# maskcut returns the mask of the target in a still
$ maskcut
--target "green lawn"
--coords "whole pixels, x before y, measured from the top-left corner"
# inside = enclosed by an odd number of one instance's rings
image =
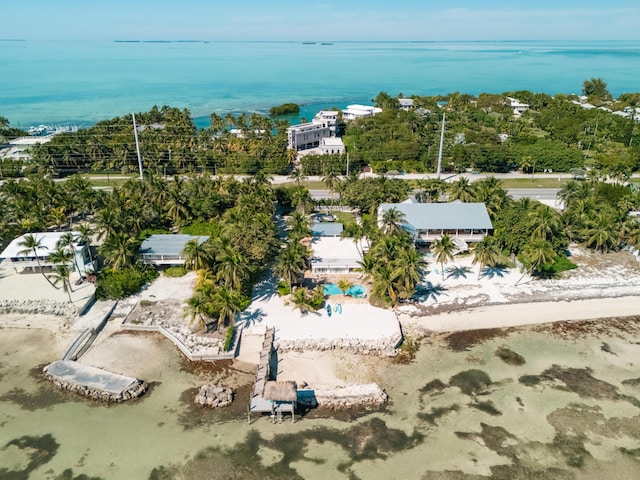
[[[562,188],[571,179],[567,178],[537,178],[525,178],[503,179],[499,180],[503,188]]]
[[[337,217],[339,222],[340,222],[344,225],[348,224],[349,223],[355,223],[355,215],[351,212],[332,211],[331,213]]]

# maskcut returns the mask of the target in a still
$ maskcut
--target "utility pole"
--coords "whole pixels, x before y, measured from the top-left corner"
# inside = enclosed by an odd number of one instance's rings
[[[437,179],[440,179],[441,175],[441,166],[443,150],[444,133],[445,129],[445,113],[443,113],[442,121],[441,134],[439,149],[437,168]]]
[[[140,180],[143,181],[143,170],[141,157],[137,132],[137,128],[136,124],[135,115],[136,114],[132,113],[133,124],[134,134],[136,146],[137,155],[139,168]]]

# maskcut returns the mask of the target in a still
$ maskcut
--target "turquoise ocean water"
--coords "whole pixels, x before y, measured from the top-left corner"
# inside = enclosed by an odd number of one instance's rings
[[[497,93],[521,89],[549,93],[580,93],[583,80],[593,77],[604,77],[613,95],[640,90],[640,41],[582,42],[517,41],[475,42],[335,42],[331,44],[292,42],[88,42],[1,41],[0,46],[0,114],[8,118],[13,125],[24,127],[38,123],[89,125],[99,120],[164,105],[190,109],[199,126],[205,126],[211,112],[265,112],[272,106],[291,101],[304,104],[302,115],[309,116],[322,107],[368,102],[379,92],[428,95],[443,94],[458,91],[476,95],[482,92]]]

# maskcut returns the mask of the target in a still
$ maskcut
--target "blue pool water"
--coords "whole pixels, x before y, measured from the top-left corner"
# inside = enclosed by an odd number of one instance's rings
[[[354,285],[347,290],[346,295],[348,295],[352,296],[356,298],[365,298],[366,296],[366,289],[364,286],[360,285]]]
[[[339,295],[343,293],[341,289],[335,284],[334,283],[324,284],[324,294],[327,295]]]

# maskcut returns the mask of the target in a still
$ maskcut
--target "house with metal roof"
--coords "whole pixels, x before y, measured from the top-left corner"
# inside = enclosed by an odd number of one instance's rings
[[[61,238],[70,232],[35,232],[37,233],[27,233],[20,236],[11,241],[7,247],[0,254],[0,261],[13,268],[16,272],[29,268],[35,272],[37,268],[51,268],[58,264],[52,260],[50,256],[58,247]],[[76,241],[73,245],[74,258],[69,261],[67,265],[71,271],[76,270],[76,264],[80,274],[91,273],[95,271],[95,264],[91,262],[89,252],[86,244],[80,241]],[[34,251],[25,249],[25,238],[30,235],[31,234],[39,245]],[[79,232],[71,232],[77,238]]]
[[[378,209],[378,221],[381,225],[384,213],[394,207],[404,215],[404,222],[402,227],[412,235],[414,242],[427,244],[440,239],[444,234],[448,234],[452,239],[467,242],[479,242],[494,231],[488,212],[484,203],[465,203],[456,201],[449,203],[415,203],[381,204]]]
[[[199,244],[208,240],[209,236],[194,236],[182,234],[156,234],[149,237],[143,241],[139,249],[139,253],[144,264],[160,266],[163,265],[180,265],[185,263],[185,257],[182,253],[185,246],[190,240],[197,239]]]

